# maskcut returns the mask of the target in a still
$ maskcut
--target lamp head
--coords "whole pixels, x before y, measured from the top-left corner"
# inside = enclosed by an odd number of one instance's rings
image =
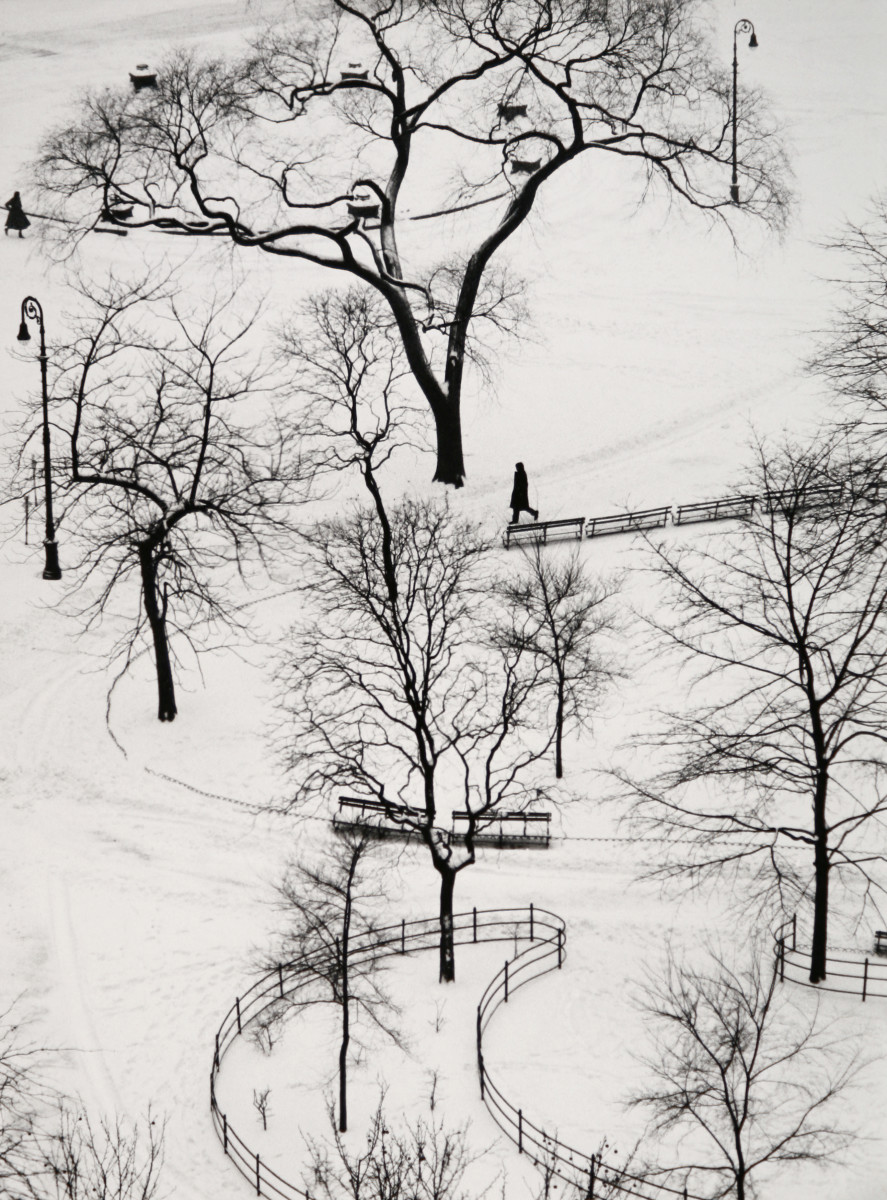
[[[749,42],[749,48],[758,48],[758,43],[754,29],[752,31]]]
[[[21,342],[26,342],[31,340],[27,325],[24,319],[22,319],[17,336],[17,340]]]

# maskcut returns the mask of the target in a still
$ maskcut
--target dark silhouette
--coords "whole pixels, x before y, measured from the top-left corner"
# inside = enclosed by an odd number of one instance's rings
[[[17,230],[20,238],[23,236],[23,232],[31,223],[25,213],[22,204],[19,191],[15,191],[12,197],[5,206],[8,211],[5,226],[5,236],[11,228]]]
[[[522,462],[518,462],[516,466],[510,504],[512,511],[512,524],[518,524],[520,512],[526,511],[531,514],[534,521],[538,521],[538,510],[533,509],[529,506],[528,485],[528,478]]]

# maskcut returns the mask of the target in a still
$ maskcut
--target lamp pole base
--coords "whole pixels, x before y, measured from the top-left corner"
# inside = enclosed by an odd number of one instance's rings
[[[62,579],[62,572],[59,563],[57,542],[53,540],[44,540],[45,560],[45,566],[42,575],[43,579],[56,580]]]

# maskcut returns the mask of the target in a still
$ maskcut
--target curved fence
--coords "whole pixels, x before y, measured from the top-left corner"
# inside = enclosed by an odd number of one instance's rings
[[[864,1003],[869,998],[887,998],[887,960],[866,956],[850,959],[827,956],[825,980],[813,984],[809,978],[811,955],[810,949],[798,945],[796,916],[792,916],[773,931],[774,942],[775,966],[779,979],[820,991],[859,995]]]
[[[701,1200],[675,1179],[677,1172],[660,1170],[645,1177],[605,1162],[600,1155],[580,1151],[547,1134],[504,1096],[484,1064],[483,1035],[496,1011],[527,983],[563,966],[566,955],[566,929],[561,917],[531,904],[526,908],[479,910],[454,915],[454,939],[457,944],[488,942],[528,943],[524,949],[514,953],[486,988],[477,1009],[477,1063],[482,1100],[500,1130],[550,1178],[558,1178],[573,1185],[585,1200],[596,1200],[629,1194],[639,1198]],[[271,1008],[284,1003],[312,978],[326,957],[323,951],[279,965],[255,982],[227,1011],[217,1032],[210,1082],[210,1104],[213,1124],[225,1152],[258,1196],[271,1200],[312,1200],[310,1193],[282,1177],[255,1152],[232,1127],[217,1101],[216,1081],[226,1053],[251,1022]],[[439,937],[438,917],[401,922],[353,940],[348,959],[355,965],[383,957],[438,947]]]

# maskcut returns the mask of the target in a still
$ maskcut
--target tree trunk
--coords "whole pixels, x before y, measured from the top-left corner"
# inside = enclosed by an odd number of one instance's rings
[[[444,863],[434,863],[441,877],[439,922],[440,928],[439,957],[439,982],[455,982],[453,900],[456,871]]]
[[[174,720],[177,713],[174,681],[167,637],[165,603],[161,605],[158,595],[153,543],[144,543],[139,546],[139,556],[144,608],[152,634],[158,689],[158,718],[161,722]]]
[[[564,695],[563,682],[559,679],[558,684],[555,723],[555,756],[556,778],[560,780],[563,776],[562,744],[564,720]]]
[[[829,900],[829,881],[830,867],[827,842],[827,834],[817,835],[815,850],[815,867],[813,909],[813,926],[811,952],[810,979],[811,983],[818,983],[825,979],[827,974],[827,931]]]
[[[456,395],[451,395],[444,405],[436,404],[433,410],[437,437],[437,458],[434,481],[452,485],[458,488],[463,486],[465,473],[462,444],[462,434],[458,389],[451,388],[451,393],[455,391]]]
[[[350,1038],[349,1002],[347,992],[343,998],[342,1013],[342,1038],[339,1053],[339,1132],[347,1132],[347,1056]]]

